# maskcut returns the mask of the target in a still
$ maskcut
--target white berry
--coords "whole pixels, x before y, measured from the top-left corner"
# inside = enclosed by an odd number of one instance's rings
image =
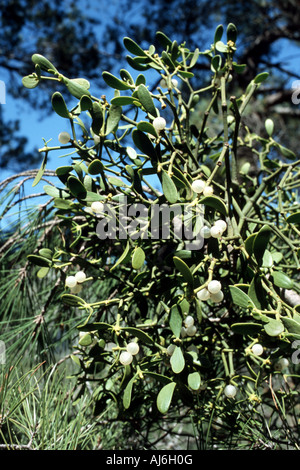
[[[234,398],[237,392],[237,390],[235,386],[231,385],[227,385],[224,390],[224,394],[229,398]]]
[[[189,315],[185,318],[184,323],[185,327],[188,328],[190,326],[194,325],[194,318],[190,315]]]
[[[78,283],[80,283],[84,282],[86,278],[86,274],[82,271],[80,271],[75,274],[75,278]]]
[[[75,276],[68,276],[66,279],[65,283],[67,287],[72,288],[76,286],[77,282]]]
[[[215,225],[211,227],[210,232],[212,237],[215,238],[219,238],[221,237],[223,232],[222,232],[221,228],[217,225]]]
[[[179,86],[178,85],[178,80],[174,78],[171,80],[172,85],[175,87]]]
[[[70,141],[71,137],[69,133],[67,132],[61,132],[58,137],[59,142],[62,144],[66,144]]]
[[[203,226],[200,231],[200,236],[204,238],[205,239],[207,239],[211,237],[211,229],[209,227],[205,226]]]
[[[166,81],[163,77],[160,81],[160,87],[163,88],[168,88],[168,86]]]
[[[206,185],[205,181],[198,179],[196,180],[194,180],[191,186],[193,191],[198,194],[202,193]]]
[[[128,365],[132,362],[133,358],[132,354],[131,353],[127,351],[123,351],[120,355],[119,359],[122,365]]]
[[[212,195],[214,191],[212,186],[206,186],[203,191],[203,195],[206,196],[210,196]]]
[[[197,330],[196,326],[195,325],[191,325],[187,327],[186,330],[186,334],[189,336],[194,336],[196,334]]]
[[[187,336],[186,328],[184,327],[182,327],[181,330],[181,337],[183,338]]]
[[[210,296],[210,300],[215,303],[219,303],[220,302],[224,299],[224,295],[221,289],[219,292],[215,294],[211,294]]]
[[[75,286],[71,288],[71,293],[74,294],[78,294],[82,289],[82,285],[78,284],[75,285]]]
[[[129,343],[128,343],[126,348],[128,353],[129,352],[131,355],[135,355],[138,354],[139,350],[140,349],[138,344],[135,342],[131,342]]]
[[[156,117],[153,121],[153,125],[156,130],[158,132],[164,129],[165,129],[166,125],[166,120],[162,117]]]
[[[197,298],[200,300],[204,301],[209,299],[210,298],[210,294],[208,290],[205,288],[203,289],[201,289],[197,294]]]
[[[221,220],[217,220],[214,224],[214,226],[215,226],[219,227],[222,231],[223,233],[227,228],[227,224],[224,220],[220,219]]]
[[[209,282],[207,287],[208,291],[212,294],[216,294],[221,290],[222,286],[220,282],[216,280],[213,280]]]
[[[99,201],[96,201],[92,203],[91,206],[92,211],[96,213],[102,213],[104,209],[104,207],[103,203]]]
[[[262,345],[257,343],[252,346],[252,351],[254,355],[259,356],[263,353],[263,347]]]

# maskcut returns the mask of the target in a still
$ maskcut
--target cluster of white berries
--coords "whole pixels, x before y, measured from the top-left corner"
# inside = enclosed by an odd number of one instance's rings
[[[191,337],[196,335],[197,329],[195,325],[194,324],[194,319],[191,315],[187,315],[185,319],[184,320],[184,325],[182,326],[181,333],[181,337],[191,336]]]
[[[164,130],[166,126],[166,120],[162,117],[156,117],[153,121],[153,126],[157,132],[158,133],[160,133],[160,131]]]
[[[220,219],[218,219],[211,227],[205,226],[203,226],[200,231],[200,235],[205,239],[207,239],[211,237],[216,238],[220,238],[226,230],[227,228],[227,224],[224,220]]]
[[[212,195],[214,191],[212,186],[208,185],[207,184],[205,181],[198,179],[196,180],[194,180],[191,186],[193,191],[198,194],[204,193],[202,194],[206,197],[207,197]]]
[[[122,365],[127,365],[131,364],[134,355],[138,354],[139,350],[139,344],[133,341],[129,343],[128,343],[125,351],[122,351],[120,355],[119,360]]]
[[[168,86],[167,82],[163,77],[160,82],[160,87],[162,88],[166,88],[164,89],[168,88]],[[171,83],[173,87],[177,87],[178,85],[178,80],[174,78],[172,78],[171,81]]]
[[[211,280],[208,284],[206,288],[201,289],[197,294],[198,299],[202,301],[205,301],[210,300],[215,303],[218,303],[222,301],[224,297],[224,295],[221,289],[222,289],[222,286],[219,280]]]
[[[74,276],[72,275],[67,277],[65,281],[65,285],[71,289],[72,293],[78,293],[81,291],[82,287],[82,285],[81,285],[86,279],[86,274],[82,271],[78,271]]]
[[[68,144],[66,143],[70,142],[71,138],[70,134],[67,132],[61,132],[58,137],[59,142],[62,144]]]

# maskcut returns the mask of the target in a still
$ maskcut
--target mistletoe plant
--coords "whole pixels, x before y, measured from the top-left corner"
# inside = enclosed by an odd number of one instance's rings
[[[43,248],[29,256],[29,260],[38,266],[38,278],[54,274],[61,293],[59,302],[77,311],[77,335],[72,356],[78,367],[78,380],[82,385],[94,382],[95,414],[106,408],[113,398],[120,416],[144,416],[145,409],[154,418],[177,410],[177,419],[189,413],[197,427],[206,421],[210,433],[214,417],[230,425],[231,432],[250,416],[262,417],[262,406],[267,404],[282,417],[282,409],[274,391],[273,377],[283,377],[285,386],[298,380],[296,367],[291,359],[295,342],[300,339],[300,306],[292,300],[298,293],[300,213],[296,192],[299,184],[300,162],[293,153],[273,137],[276,123],[267,118],[264,136],[255,135],[245,124],[243,119],[248,103],[269,75],[266,71],[257,75],[240,97],[229,95],[235,75],[243,72],[246,66],[235,62],[237,31],[233,24],[228,24],[223,42],[223,25],[218,26],[210,49],[202,52],[170,40],[162,31],[156,34],[162,49],[158,52],[152,44],[146,51],[130,38],[124,38],[128,64],[137,74],[121,68],[119,77],[103,71],[103,80],[113,91],[113,98],[92,96],[88,80],[63,76],[48,59],[38,54],[32,55],[35,72],[23,78],[24,87],[33,88],[46,80],[57,81],[58,90],[52,96],[52,109],[70,125],[70,132],[63,131],[59,136],[60,145],[51,147],[46,141],[41,151],[45,156],[33,185],[41,180],[50,152],[64,149],[71,162],[56,169],[58,185],[44,185],[44,191],[52,197],[61,243],[52,250]],[[210,63],[206,87],[197,88],[193,71],[201,55]],[[244,149],[250,150],[257,160],[256,171],[250,173],[250,162],[240,163]],[[147,71],[157,75],[157,86],[151,89],[147,83]],[[197,114],[197,106],[204,103],[206,111]],[[230,416],[238,416],[238,421],[230,422]],[[285,398],[293,391],[285,388]],[[63,88],[71,97],[65,100]],[[67,102],[76,99],[71,108]]]

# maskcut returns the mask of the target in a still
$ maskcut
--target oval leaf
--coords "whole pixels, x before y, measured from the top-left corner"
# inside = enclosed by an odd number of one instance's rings
[[[173,261],[176,267],[180,272],[184,278],[187,283],[192,287],[193,287],[194,283],[194,281],[192,273],[186,263],[181,259],[177,257],[173,257]]]
[[[137,95],[139,100],[145,109],[147,113],[154,117],[158,116],[157,115],[157,111],[150,93],[147,87],[143,84],[140,84],[137,90]]]
[[[168,410],[170,406],[173,396],[176,385],[176,383],[175,382],[171,382],[164,386],[160,391],[157,397],[157,407],[159,411],[163,414],[165,414]]]
[[[179,346],[175,346],[175,349],[171,357],[170,362],[172,369],[175,374],[179,374],[183,370],[185,366],[185,362],[183,354],[181,349]]]
[[[102,74],[102,76],[107,85],[109,85],[111,88],[119,90],[126,90],[131,89],[131,86],[125,82],[119,79],[110,73],[106,71],[105,70]]]
[[[132,257],[132,265],[133,269],[140,269],[143,265],[145,261],[145,254],[142,248],[141,247],[137,247],[134,251]]]
[[[190,373],[188,376],[188,384],[191,389],[196,391],[200,388],[201,382],[201,377],[199,373],[197,372],[193,372],[195,373]]]
[[[63,97],[60,92],[55,92],[52,96],[51,102],[54,110],[58,115],[64,118],[70,118],[70,114],[67,108],[65,101]]]
[[[171,310],[169,324],[172,331],[176,338],[179,338],[180,336],[182,325],[182,317],[177,306],[178,305],[176,305],[171,308]]]
[[[283,272],[275,271],[272,275],[274,283],[276,286],[281,288],[288,289],[292,289],[294,284],[292,280],[285,274]]]
[[[162,170],[162,188],[164,195],[169,203],[173,204],[177,202],[178,198],[178,192],[175,184],[171,178],[166,171]]]
[[[284,326],[282,322],[278,320],[271,320],[265,325],[264,326],[265,331],[269,336],[273,336],[272,337],[280,335],[284,330]]]

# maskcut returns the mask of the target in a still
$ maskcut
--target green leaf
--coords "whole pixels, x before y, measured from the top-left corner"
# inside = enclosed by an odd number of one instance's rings
[[[127,96],[119,96],[111,99],[111,104],[116,106],[135,105],[139,102],[137,100],[135,97]]]
[[[269,74],[268,72],[263,72],[259,74],[254,78],[254,83],[257,84],[259,84],[263,82],[268,78]]]
[[[157,155],[155,150],[148,136],[141,131],[137,129],[134,129],[132,133],[132,138],[134,143],[139,150],[150,157],[152,161],[157,161]]]
[[[138,71],[145,71],[149,69],[149,65],[144,65],[140,63],[139,62],[140,57],[132,58],[131,56],[127,55],[126,58],[127,61],[130,66],[134,69]]]
[[[250,257],[253,253],[253,246],[255,238],[257,234],[258,233],[252,233],[245,241],[245,248],[247,252],[249,255]]]
[[[154,117],[158,115],[157,111],[150,93],[148,89],[145,85],[141,84],[138,88],[137,91],[137,95],[139,100],[145,109],[147,113]]]
[[[119,90],[127,90],[132,88],[133,87],[126,82],[125,82],[119,79],[110,73],[106,71],[105,70],[102,74],[102,76],[106,84],[110,86],[111,88]]]
[[[50,185],[46,185],[42,188],[45,192],[47,194],[52,197],[57,198],[66,198],[70,197],[69,193],[63,190]]]
[[[182,325],[182,317],[176,304],[171,308],[169,324],[172,331],[176,338],[180,338],[180,336]]]
[[[170,382],[161,389],[157,397],[157,407],[159,411],[163,414],[167,413],[171,404],[171,403],[176,385],[176,383],[174,382]]]
[[[108,180],[111,185],[118,187],[129,187],[128,184],[119,178],[115,177],[109,177]]]
[[[50,269],[49,267],[41,267],[38,271],[37,273],[37,277],[41,279],[45,277],[48,273]]]
[[[79,83],[77,79],[68,79],[64,78],[64,82],[70,94],[78,99],[81,99],[84,95],[91,96],[91,95],[87,88],[83,86]]]
[[[180,272],[184,278],[187,283],[193,288],[194,284],[194,281],[192,273],[187,265],[183,260],[179,258],[174,256],[173,259],[175,266]]]
[[[48,155],[48,152],[46,152],[42,162],[41,166],[36,175],[32,184],[32,187],[36,186],[40,181],[43,176],[46,167]]]
[[[130,244],[131,243],[127,242],[125,249],[122,254],[118,259],[114,265],[110,268],[110,272],[111,271],[121,264],[122,264],[123,261],[125,261],[129,253],[130,248]]]
[[[162,188],[164,195],[169,203],[173,204],[177,202],[178,200],[178,192],[175,184],[171,178],[166,171],[162,170],[161,174],[162,178]]]
[[[132,394],[133,386],[136,379],[136,375],[134,375],[129,382],[128,382],[124,391],[123,400],[123,405],[125,409],[128,409],[130,407]]]
[[[233,68],[236,73],[240,74],[244,72],[247,66],[245,65],[247,64],[238,64],[235,62],[232,63]]]
[[[277,147],[278,147],[282,155],[287,158],[294,160],[296,158],[296,154],[291,150],[277,143],[276,146]]]
[[[88,169],[88,173],[91,175],[96,175],[100,173],[103,169],[104,168],[102,163],[99,159],[95,159],[89,164]]]
[[[118,106],[111,105],[108,112],[108,117],[106,123],[106,128],[105,135],[107,135],[112,132],[115,132],[118,126],[122,113],[122,107]]]
[[[137,337],[139,339],[144,343],[149,343],[149,344],[153,343],[153,339],[146,333],[142,330],[134,327],[122,327],[121,330],[129,333],[133,336]]]
[[[90,87],[90,83],[87,79],[83,78],[75,78],[70,80],[74,83],[75,83],[79,84],[82,87],[86,89],[89,89]]]
[[[40,80],[38,76],[34,74],[32,74],[22,78],[22,82],[23,86],[29,89],[32,89],[38,86],[40,82]]]
[[[228,46],[221,41],[217,41],[215,44],[215,47],[219,52],[226,53],[228,52]]]
[[[87,333],[82,337],[81,337],[78,343],[79,343],[79,345],[83,346],[87,346],[91,345],[93,341],[93,336],[88,333]]]
[[[265,124],[265,128],[269,136],[272,136],[274,129],[274,123],[272,119],[266,119]]]
[[[90,112],[92,119],[92,123],[91,127],[93,132],[97,135],[99,135],[102,128],[104,118],[103,115],[103,111],[101,106],[96,102],[94,102],[92,108],[89,112]]]
[[[172,46],[172,40],[162,32],[161,31],[157,31],[156,34],[157,39],[163,47],[168,48],[168,47],[171,48]]]
[[[282,317],[281,319],[285,327],[289,333],[292,333],[300,335],[300,323],[294,319],[286,317]]]
[[[86,197],[87,190],[86,189],[79,179],[72,175],[68,178],[67,183],[70,190],[70,191],[74,197],[78,198],[78,197],[82,198]]]
[[[286,221],[289,223],[291,223],[300,224],[300,212],[296,212],[298,213],[295,213],[287,217]]]
[[[170,378],[161,374],[156,373],[151,371],[144,371],[143,369],[143,374],[147,375],[162,383],[168,384],[172,382]]]
[[[249,307],[254,306],[254,304],[251,299],[244,291],[239,288],[235,286],[231,285],[232,286],[229,286],[233,302],[236,305],[245,308]]]
[[[30,262],[38,266],[44,267],[48,267],[51,266],[51,260],[42,256],[34,255],[28,255],[27,258]]]
[[[215,31],[214,38],[214,44],[215,44],[220,41],[221,41],[224,29],[222,24],[219,24],[216,29]]]
[[[146,56],[146,54],[142,48],[134,41],[130,38],[128,37],[124,37],[123,40],[124,45],[127,50],[131,53],[137,56]]]
[[[265,332],[270,336],[273,337],[280,335],[284,330],[284,326],[282,322],[278,320],[275,320],[271,319],[264,327]]]
[[[227,42],[230,41],[236,43],[237,37],[237,30],[236,26],[232,23],[229,23],[227,27]]]
[[[188,384],[191,389],[196,391],[199,390],[199,389],[201,385],[201,377],[199,373],[197,372],[193,372],[188,375]]]
[[[274,271],[272,274],[273,280],[275,285],[278,287],[286,289],[292,289],[294,284],[293,280],[290,279],[285,273],[278,271]]]
[[[215,72],[219,71],[222,65],[222,59],[220,55],[215,55],[217,56],[212,57],[211,62],[211,67],[214,72]]]
[[[153,125],[150,123],[146,121],[142,121],[137,124],[137,129],[143,132],[148,133],[154,136],[154,137],[158,137],[158,135]]]
[[[52,260],[53,253],[51,249],[45,248],[43,248],[39,250],[39,255],[46,258],[50,260]]]
[[[175,346],[175,349],[171,357],[170,361],[171,367],[173,371],[175,374],[179,374],[184,369],[185,365],[185,360],[181,349],[179,346]]]
[[[78,306],[82,306],[86,305],[86,302],[84,300],[77,296],[72,294],[63,294],[61,297],[62,300],[64,304],[75,307]]]
[[[143,265],[145,261],[145,254],[142,248],[141,247],[137,247],[136,249],[135,247],[132,257],[132,265],[133,269],[140,269]]]
[[[58,72],[57,70],[51,62],[43,56],[39,54],[34,54],[33,53],[32,58],[33,63],[39,65],[42,70],[49,72],[49,71],[54,72]]]
[[[89,96],[85,95],[83,95],[80,99],[80,107],[81,111],[86,111],[90,110],[93,106],[93,102]]]
[[[262,309],[262,310],[267,308],[267,305],[266,292],[262,286],[261,280],[259,276],[254,276],[251,282],[248,290],[248,294],[254,304],[258,309]]]
[[[227,208],[221,199],[216,196],[207,196],[209,197],[205,197],[199,200],[199,204],[203,204],[206,206],[212,207],[213,208],[219,212],[226,216],[228,211],[227,212]]]
[[[272,255],[270,251],[266,249],[263,256],[262,263],[262,267],[269,268],[273,266],[273,260]]]
[[[69,119],[71,115],[70,114],[66,105],[65,101],[63,97],[60,92],[55,92],[52,96],[51,102],[54,110],[59,116]]]
[[[253,242],[253,252],[259,265],[261,266],[263,261],[263,257],[268,244],[272,232],[270,227],[268,225],[264,225],[259,231],[256,235],[256,236]]]
[[[68,200],[60,198],[55,198],[54,201],[54,206],[59,209],[66,210],[70,210],[73,203],[71,200]]]

